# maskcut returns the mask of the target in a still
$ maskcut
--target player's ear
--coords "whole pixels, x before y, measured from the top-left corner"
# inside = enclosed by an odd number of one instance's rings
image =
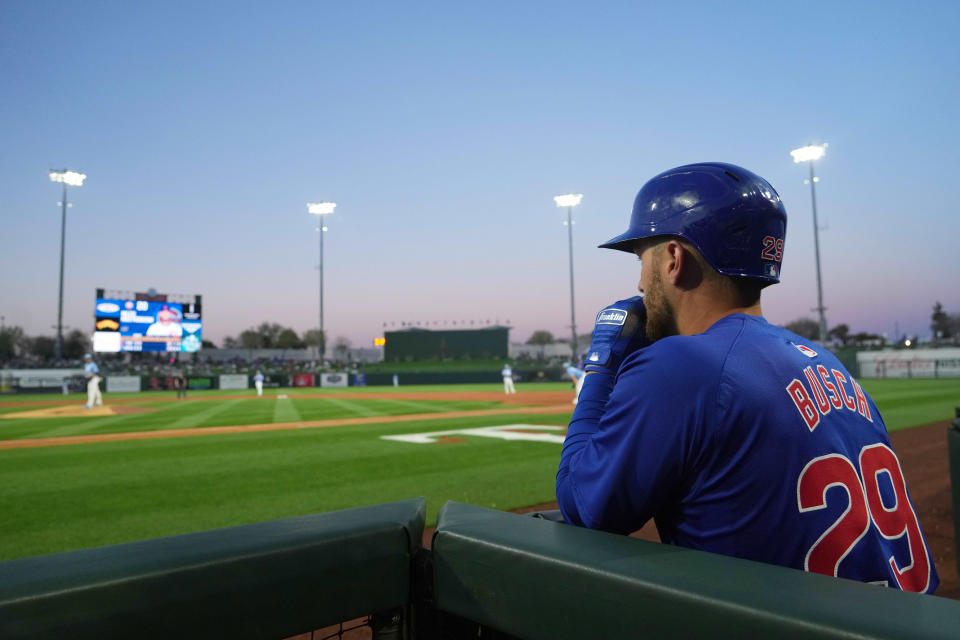
[[[683,272],[686,267],[686,260],[690,257],[685,254],[684,246],[677,240],[672,239],[666,242],[659,261],[661,270],[661,276],[667,281],[674,285],[678,284],[683,275]]]
[[[678,240],[670,240],[664,252],[665,268],[663,277],[680,289],[688,290],[698,287],[703,280],[704,275],[701,262],[695,252],[694,248]]]

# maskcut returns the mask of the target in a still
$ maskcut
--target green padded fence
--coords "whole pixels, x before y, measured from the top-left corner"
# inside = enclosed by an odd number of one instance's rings
[[[876,638],[957,638],[960,633],[960,603],[938,597],[913,594],[734,558],[668,546],[463,504],[449,503],[442,509],[433,542],[434,586],[437,609],[523,639],[640,638]]]
[[[374,506],[12,561],[0,563],[0,638],[184,638],[283,638],[368,614],[392,610],[408,604],[412,555],[420,548],[425,515],[423,498]]]

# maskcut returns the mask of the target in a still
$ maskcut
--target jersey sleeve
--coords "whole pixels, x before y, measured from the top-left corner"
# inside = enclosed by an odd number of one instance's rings
[[[593,372],[588,376],[566,438],[557,479],[557,496],[561,511],[569,523],[618,533],[628,533],[639,528],[667,504],[674,504],[682,495],[702,447],[704,414],[716,410],[716,369],[691,360],[674,349],[655,346],[636,353],[624,362],[614,382],[610,376]]]

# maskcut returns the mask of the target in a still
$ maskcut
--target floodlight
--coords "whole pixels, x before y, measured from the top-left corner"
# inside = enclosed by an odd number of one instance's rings
[[[818,304],[816,308],[819,314],[819,342],[825,343],[828,335],[827,324],[823,302],[822,278],[820,261],[819,240],[819,227],[817,219],[815,184],[819,182],[819,178],[814,175],[814,161],[823,157],[828,143],[809,145],[792,150],[790,153],[795,163],[807,162],[809,169],[809,179],[804,180],[804,184],[809,184],[811,191],[811,200],[814,230],[814,243],[816,262]]]
[[[334,213],[334,210],[337,205],[333,202],[320,202],[316,203],[308,203],[308,213],[315,214],[321,215]]]
[[[87,176],[84,174],[70,170],[56,171],[51,170],[49,173],[50,180],[54,182],[60,182],[70,186],[82,186],[83,182]]]
[[[817,160],[824,156],[827,143],[824,143],[820,145],[810,145],[793,150],[790,153],[795,163]]]
[[[573,207],[579,205],[583,196],[582,194],[568,194],[556,196],[554,198],[557,207]]]

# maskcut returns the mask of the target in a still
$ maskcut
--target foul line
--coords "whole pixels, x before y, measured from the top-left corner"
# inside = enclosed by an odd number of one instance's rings
[[[0,450],[135,440],[198,436],[285,430],[320,428],[368,424],[405,422],[502,415],[554,414],[572,412],[569,404],[563,405],[517,408],[492,409],[438,413],[417,414],[290,422],[162,430],[41,438],[36,438],[0,441]]]

